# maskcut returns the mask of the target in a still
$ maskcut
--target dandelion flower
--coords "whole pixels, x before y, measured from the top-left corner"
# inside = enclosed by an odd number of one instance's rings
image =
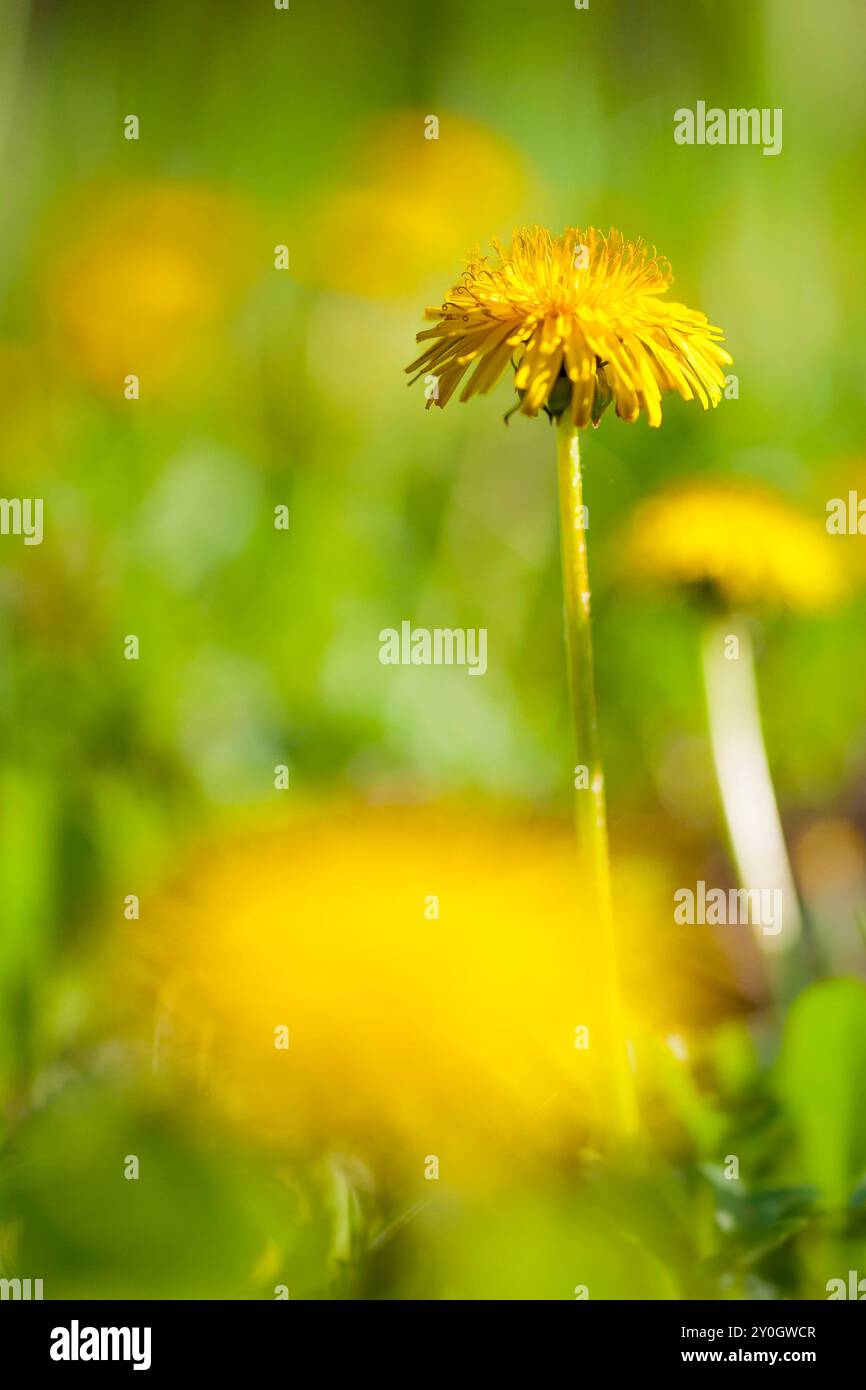
[[[770,955],[789,952],[801,935],[801,915],[763,737],[751,627],[743,615],[774,608],[806,614],[828,609],[843,596],[845,580],[825,531],[778,495],[760,486],[699,481],[675,486],[639,504],[621,539],[622,566],[631,577],[653,583],[678,586],[712,597],[715,609],[703,625],[702,656],[713,759],[733,855],[743,888],[772,887],[782,890],[782,929],[779,935],[757,931],[758,943]]]
[[[125,943],[122,974],[139,978],[146,1017],[156,1002],[156,1069],[193,1073],[232,1122],[279,1146],[356,1146],[399,1171],[417,1171],[424,1154],[440,1153],[448,1177],[489,1182],[497,1153],[504,1166],[575,1154],[587,1137],[592,1113],[604,1109],[604,1078],[594,1044],[578,1049],[574,1029],[591,1020],[598,986],[573,925],[569,890],[573,873],[573,839],[568,824],[445,807],[335,807],[205,846],[154,901],[152,930]],[[711,946],[689,960],[670,934],[669,893],[657,846],[651,866],[631,853],[624,865],[630,1007],[648,1030],[677,1031],[695,1025],[694,993],[715,978],[710,1000],[726,993]],[[288,1028],[288,1048],[275,1048],[274,1029]]]
[[[642,502],[633,514],[622,540],[623,567],[634,577],[656,583],[708,588],[721,603],[731,608],[777,607],[803,613],[824,610],[840,599],[845,587],[843,572],[824,529],[792,506],[783,497],[763,487],[711,481],[677,485]]]
[[[474,368],[460,399],[491,390],[514,358],[521,411],[533,417],[542,407],[555,416],[567,410],[578,428],[596,422],[612,398],[619,416],[632,423],[644,411],[651,426],[660,426],[662,392],[675,390],[686,400],[697,398],[705,409],[718,403],[726,380],[722,367],[733,360],[720,344],[721,330],[710,325],[702,313],[663,298],[673,279],[668,265],[640,242],[627,242],[620,233],[568,228],[557,238],[538,226],[514,234],[510,252],[494,242],[498,260],[476,254],[440,308],[426,310],[436,325],[417,336],[429,344],[407,371],[436,377],[439,390],[427,401],[444,407],[470,367]]]
[[[644,411],[651,426],[661,425],[661,393],[670,389],[707,407],[719,402],[725,381],[722,366],[732,360],[720,345],[721,331],[711,326],[703,314],[662,298],[672,281],[669,267],[640,242],[627,242],[620,233],[568,228],[558,238],[538,226],[515,233],[509,253],[495,242],[496,261],[477,253],[441,307],[426,312],[436,325],[416,336],[428,346],[406,370],[424,378],[428,404],[445,405],[472,366],[460,399],[490,390],[513,362],[520,411],[534,417],[542,408],[556,423],[567,668],[577,758],[586,778],[574,781],[581,895],[588,907],[589,935],[584,946],[599,974],[600,991],[607,1004],[595,1039],[609,1066],[610,1125],[629,1135],[637,1126],[636,1104],[623,1018],[612,897],[604,783],[596,701],[582,464],[579,444],[580,430],[598,422],[612,399],[620,417],[633,423]]]
[[[402,297],[428,283],[432,273],[439,273],[462,255],[479,221],[496,224],[523,195],[527,178],[513,147],[485,126],[450,112],[441,113],[443,140],[422,139],[426,119],[421,109],[386,113],[360,129],[358,140],[347,153],[351,175],[317,193],[312,203],[298,210],[296,272],[304,281],[326,289],[381,300]],[[477,179],[477,169],[484,167],[484,180]]]
[[[117,394],[127,373],[145,375],[150,383],[161,382],[187,364],[194,352],[206,346],[214,329],[249,277],[255,265],[249,215],[241,202],[209,186],[160,180],[115,188],[95,197],[90,195],[66,215],[80,229],[56,259],[47,289],[47,313],[56,347],[71,372],[99,391]]]

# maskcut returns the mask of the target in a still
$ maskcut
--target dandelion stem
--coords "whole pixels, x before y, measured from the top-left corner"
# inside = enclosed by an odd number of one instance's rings
[[[581,888],[585,907],[587,978],[593,991],[589,1054],[594,1054],[601,1091],[602,1116],[605,1126],[621,1133],[632,1133],[638,1123],[633,1080],[628,1059],[615,942],[603,767],[600,750],[591,631],[589,582],[579,432],[565,411],[558,423],[558,462],[566,650],[570,700],[578,768],[575,780],[575,811]],[[580,768],[586,768],[585,778],[580,778]]]
[[[703,663],[712,749],[721,799],[738,876],[743,889],[779,888],[782,893],[782,932],[769,934],[757,926],[755,935],[762,950],[770,955],[789,950],[799,938],[802,928],[798,897],[790,866],[764,742],[758,697],[751,635],[745,623],[730,616],[707,625],[703,640]]]

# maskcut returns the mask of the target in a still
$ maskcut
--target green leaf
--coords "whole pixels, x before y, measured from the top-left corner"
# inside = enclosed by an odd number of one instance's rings
[[[777,1092],[796,1141],[791,1160],[796,1180],[817,1185],[829,1206],[842,1207],[866,1168],[866,986],[850,978],[821,982],[800,995],[789,1011],[775,1077]]]

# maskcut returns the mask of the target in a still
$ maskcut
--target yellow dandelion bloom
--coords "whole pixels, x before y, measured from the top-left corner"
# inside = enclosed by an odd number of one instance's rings
[[[843,570],[821,524],[796,510],[784,497],[758,486],[719,482],[697,482],[673,487],[642,502],[633,513],[621,541],[623,566],[631,577],[671,585],[709,586],[729,608],[746,608],[768,605],[804,612],[824,610],[840,598],[846,586]]]
[[[577,1152],[604,1074],[575,1031],[592,1023],[599,985],[574,901],[575,857],[570,825],[439,808],[335,809],[222,842],[185,867],[176,886],[153,905],[153,928],[126,946],[136,953],[147,1011],[156,1004],[155,1064],[160,1072],[191,1069],[221,1112],[263,1140],[289,1146],[350,1144],[381,1153],[389,1165],[416,1170],[425,1153],[438,1153],[450,1175],[490,1177],[491,1165]],[[629,988],[633,1006],[648,1025],[671,1032],[696,1021],[695,997],[718,980],[718,1005],[731,996],[714,957],[684,960],[684,946],[670,925],[670,889],[635,862],[621,897],[630,942],[626,958],[639,972]],[[278,1027],[287,1028],[286,1046],[274,1046]]]
[[[163,380],[185,363],[194,349],[209,342],[213,329],[250,274],[255,263],[247,210],[233,198],[209,187],[181,182],[156,181],[114,188],[82,201],[80,210],[68,214],[71,223],[82,228],[53,263],[46,294],[48,316],[56,348],[70,371],[96,388],[117,394],[127,373],[147,375],[149,384]]]
[[[644,410],[651,426],[661,425],[661,393],[674,389],[686,400],[697,398],[705,409],[719,402],[725,381],[723,366],[733,360],[720,344],[721,330],[710,325],[702,313],[662,298],[673,281],[669,266],[639,242],[627,242],[620,233],[569,228],[556,238],[540,227],[515,232],[510,252],[494,242],[497,260],[476,253],[441,307],[425,312],[436,326],[418,334],[418,341],[431,341],[407,371],[436,377],[437,386],[427,403],[445,405],[471,365],[475,366],[460,399],[491,390],[514,358],[521,411],[534,416],[543,407],[556,416],[569,409],[578,428],[596,422],[611,398],[620,417],[633,423]]]
[[[422,138],[426,119],[421,111],[388,112],[360,129],[358,141],[347,154],[351,175],[324,189],[296,212],[296,274],[301,280],[326,289],[378,299],[399,298],[426,285],[462,255],[478,225],[501,225],[524,195],[526,176],[514,149],[486,126],[448,112],[442,113],[443,140]],[[477,170],[484,167],[484,179],[477,179]]]

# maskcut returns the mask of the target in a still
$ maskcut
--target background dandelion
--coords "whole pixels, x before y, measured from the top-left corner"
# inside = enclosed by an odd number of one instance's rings
[[[844,567],[825,530],[770,491],[721,483],[692,483],[646,499],[632,516],[622,538],[622,565],[630,579],[684,588],[706,611],[701,649],[713,752],[723,809],[741,884],[777,887],[782,892],[783,911],[779,934],[756,931],[758,942],[770,953],[789,952],[797,946],[802,929],[798,892],[791,870],[763,738],[751,621],[757,613],[783,609],[803,614],[821,613],[841,601],[846,589]],[[803,982],[798,971],[785,983],[788,990]]]

